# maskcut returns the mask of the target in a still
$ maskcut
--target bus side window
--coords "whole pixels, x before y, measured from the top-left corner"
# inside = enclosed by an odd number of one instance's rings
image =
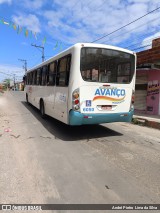
[[[35,75],[34,84],[37,85],[37,70],[35,70]]]
[[[50,86],[54,86],[55,84],[56,70],[56,62],[52,62],[49,66],[49,84]]]
[[[58,64],[57,76],[56,83],[57,86],[68,86],[69,78],[70,64],[71,60],[71,56],[69,56],[71,55],[67,56],[61,59],[59,59]]]
[[[33,72],[30,73],[29,81],[29,85],[32,85],[33,77]]]
[[[30,78],[30,73],[28,73],[28,84],[29,86]]]
[[[31,84],[34,85],[35,75],[35,71],[33,71],[32,74],[32,80]]]
[[[41,85],[41,70],[40,67],[37,71],[37,85]]]
[[[30,73],[28,73],[28,86],[30,83]]]
[[[33,85],[34,83],[34,71],[30,72],[30,85]]]
[[[28,72],[27,77],[27,83],[29,86],[29,81],[30,75]]]
[[[32,71],[32,74],[31,85],[34,85],[34,71]]]
[[[26,85],[28,85],[28,73],[26,76]]]
[[[66,86],[68,86],[69,82],[70,69],[71,65],[71,56],[70,54],[67,58],[67,63],[66,76]]]
[[[49,83],[49,65],[46,65],[46,84],[48,87]]]
[[[42,69],[42,85],[46,85],[46,78],[47,70],[47,66],[44,66]]]

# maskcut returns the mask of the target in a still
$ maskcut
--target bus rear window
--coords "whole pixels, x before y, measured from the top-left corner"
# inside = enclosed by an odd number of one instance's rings
[[[115,50],[100,48],[90,48],[85,47],[81,49],[81,60],[80,67],[81,73],[83,80],[92,82],[111,83],[130,83],[133,77],[134,72],[135,68],[135,56],[131,54]]]

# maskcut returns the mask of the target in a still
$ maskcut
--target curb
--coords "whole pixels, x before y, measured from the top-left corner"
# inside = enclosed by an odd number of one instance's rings
[[[146,126],[148,126],[152,128],[155,128],[160,130],[160,123],[153,121],[146,120],[145,124],[146,122]]]
[[[160,122],[153,121],[141,118],[136,117],[132,119],[132,123],[135,124],[143,126],[151,127],[152,128],[159,129],[160,131]]]

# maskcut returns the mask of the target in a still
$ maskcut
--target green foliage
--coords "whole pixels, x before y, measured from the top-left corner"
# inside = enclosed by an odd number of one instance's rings
[[[144,122],[143,122],[136,118],[132,118],[132,123],[135,124],[140,125],[144,125],[146,123]]]

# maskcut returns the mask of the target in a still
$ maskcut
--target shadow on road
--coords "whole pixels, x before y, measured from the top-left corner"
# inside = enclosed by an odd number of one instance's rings
[[[88,140],[93,138],[97,138],[115,136],[122,136],[122,134],[111,129],[103,126],[101,125],[94,125],[74,126],[70,126],[63,123],[55,119],[48,116],[44,119],[41,118],[40,113],[38,109],[31,105],[28,105],[26,102],[22,101],[21,103],[35,116],[37,120],[39,120],[44,127],[53,135],[57,138],[58,138],[65,141],[76,141],[84,139]]]

